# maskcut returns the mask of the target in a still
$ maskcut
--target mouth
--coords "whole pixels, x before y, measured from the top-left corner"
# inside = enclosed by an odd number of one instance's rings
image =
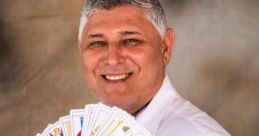
[[[102,76],[105,80],[112,81],[126,80],[129,76],[130,78],[130,75],[133,73],[124,73],[122,74],[113,74],[115,75],[111,74],[103,75]]]

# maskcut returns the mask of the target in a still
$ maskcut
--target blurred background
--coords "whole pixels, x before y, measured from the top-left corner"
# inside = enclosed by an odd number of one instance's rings
[[[193,103],[213,117],[234,136],[259,136],[259,130],[259,56],[259,0],[161,0],[166,11],[169,25],[173,27],[176,32],[176,41],[171,62],[167,68],[168,75],[170,76],[175,87],[181,95]],[[49,123],[56,122],[60,117],[68,114],[70,109],[83,108],[85,104],[97,102],[96,98],[92,95],[84,81],[82,75],[77,47],[77,36],[80,12],[84,4],[84,0],[71,1],[65,0],[0,0],[0,117],[0,135],[11,136],[30,136],[42,131]]]

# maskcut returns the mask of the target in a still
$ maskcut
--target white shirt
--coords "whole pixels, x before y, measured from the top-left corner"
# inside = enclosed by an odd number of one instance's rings
[[[175,90],[172,86],[168,77],[166,76],[162,85],[160,89],[151,102],[136,115],[136,120],[148,130],[151,132],[152,136],[230,136],[230,134],[219,125],[215,120],[210,117],[204,112],[192,104],[188,101],[182,98]]]

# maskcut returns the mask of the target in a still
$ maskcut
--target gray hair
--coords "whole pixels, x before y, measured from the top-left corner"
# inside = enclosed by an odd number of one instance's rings
[[[147,17],[155,27],[162,38],[165,34],[165,32],[167,28],[167,23],[164,11],[159,1],[160,0],[87,0],[84,8],[82,12],[82,15],[80,20],[79,33],[78,40],[81,41],[82,39],[83,31],[85,24],[86,26],[88,16],[89,16],[97,9],[102,9],[109,10],[118,7],[126,5],[131,5],[136,6],[147,11]]]

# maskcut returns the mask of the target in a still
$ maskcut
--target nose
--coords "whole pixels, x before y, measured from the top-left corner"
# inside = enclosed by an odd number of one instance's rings
[[[109,45],[106,52],[105,51],[105,56],[104,54],[105,58],[104,60],[105,64],[106,64],[110,66],[115,66],[121,64],[125,61],[125,59],[122,52],[121,47],[119,45],[115,45],[115,44],[113,45]]]

